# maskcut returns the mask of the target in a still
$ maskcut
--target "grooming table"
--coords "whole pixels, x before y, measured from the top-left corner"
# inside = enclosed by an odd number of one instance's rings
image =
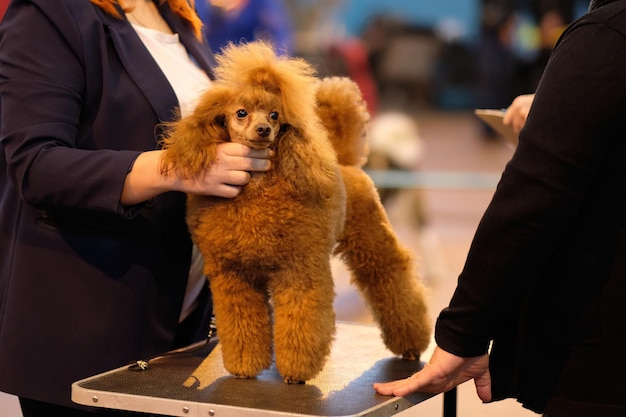
[[[407,377],[419,370],[425,363],[418,361],[406,361],[392,355],[383,345],[378,328],[372,325],[345,323],[339,322],[337,326],[336,338],[326,366],[318,376],[304,384],[286,385],[274,365],[254,379],[236,379],[223,368],[221,349],[218,337],[205,344],[196,344],[185,350],[172,352],[150,360],[146,370],[137,370],[137,366],[127,366],[75,382],[72,386],[72,401],[83,405],[172,416],[249,417],[274,417],[307,416],[329,417],[350,416],[386,417],[391,416],[430,398],[432,394],[415,393],[406,397],[379,396],[371,387],[374,382],[394,380]],[[453,417],[456,413],[456,391],[444,394],[444,417]]]

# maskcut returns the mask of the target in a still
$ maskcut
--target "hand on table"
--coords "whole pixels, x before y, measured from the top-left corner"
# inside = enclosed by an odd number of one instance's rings
[[[429,361],[422,370],[405,379],[382,383],[374,383],[374,389],[379,393],[385,395],[404,396],[414,392],[438,393],[446,392],[473,378],[478,396],[484,402],[490,402],[492,398],[491,393],[491,380],[489,370],[489,356],[486,354],[482,356],[466,358],[460,357],[447,352],[441,348],[437,347]]]

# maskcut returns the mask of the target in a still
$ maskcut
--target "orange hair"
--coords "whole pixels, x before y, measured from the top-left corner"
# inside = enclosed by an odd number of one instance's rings
[[[202,39],[201,29],[203,24],[195,11],[194,4],[195,6],[195,0],[159,0],[160,4],[167,2],[174,13],[179,16],[191,26],[196,36],[199,40]],[[119,2],[116,0],[91,0],[92,3],[102,9],[106,12],[116,17],[121,18],[121,16],[115,6]],[[131,8],[122,6],[123,11],[131,10]]]

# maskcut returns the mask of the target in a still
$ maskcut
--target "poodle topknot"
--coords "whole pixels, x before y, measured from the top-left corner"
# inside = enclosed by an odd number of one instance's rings
[[[316,70],[303,59],[284,56],[277,56],[275,50],[270,44],[263,42],[254,42],[245,44],[239,44],[229,43],[224,49],[222,54],[217,56],[218,65],[214,71],[218,83],[234,90],[243,91],[249,91],[253,95],[255,90],[264,91],[280,97],[282,102],[284,122],[296,127],[307,128],[298,124],[315,121],[316,95]]]

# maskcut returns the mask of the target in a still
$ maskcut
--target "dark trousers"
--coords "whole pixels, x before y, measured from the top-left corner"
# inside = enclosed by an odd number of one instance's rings
[[[83,407],[79,405],[75,408],[61,406],[53,404],[32,400],[20,397],[19,400],[22,411],[23,417],[121,417],[156,416],[158,415],[125,411],[100,408]],[[199,307],[187,318],[178,327],[173,345],[173,348],[179,348],[206,339],[208,334],[211,320],[212,305],[210,292],[207,285],[201,294],[199,301]]]

